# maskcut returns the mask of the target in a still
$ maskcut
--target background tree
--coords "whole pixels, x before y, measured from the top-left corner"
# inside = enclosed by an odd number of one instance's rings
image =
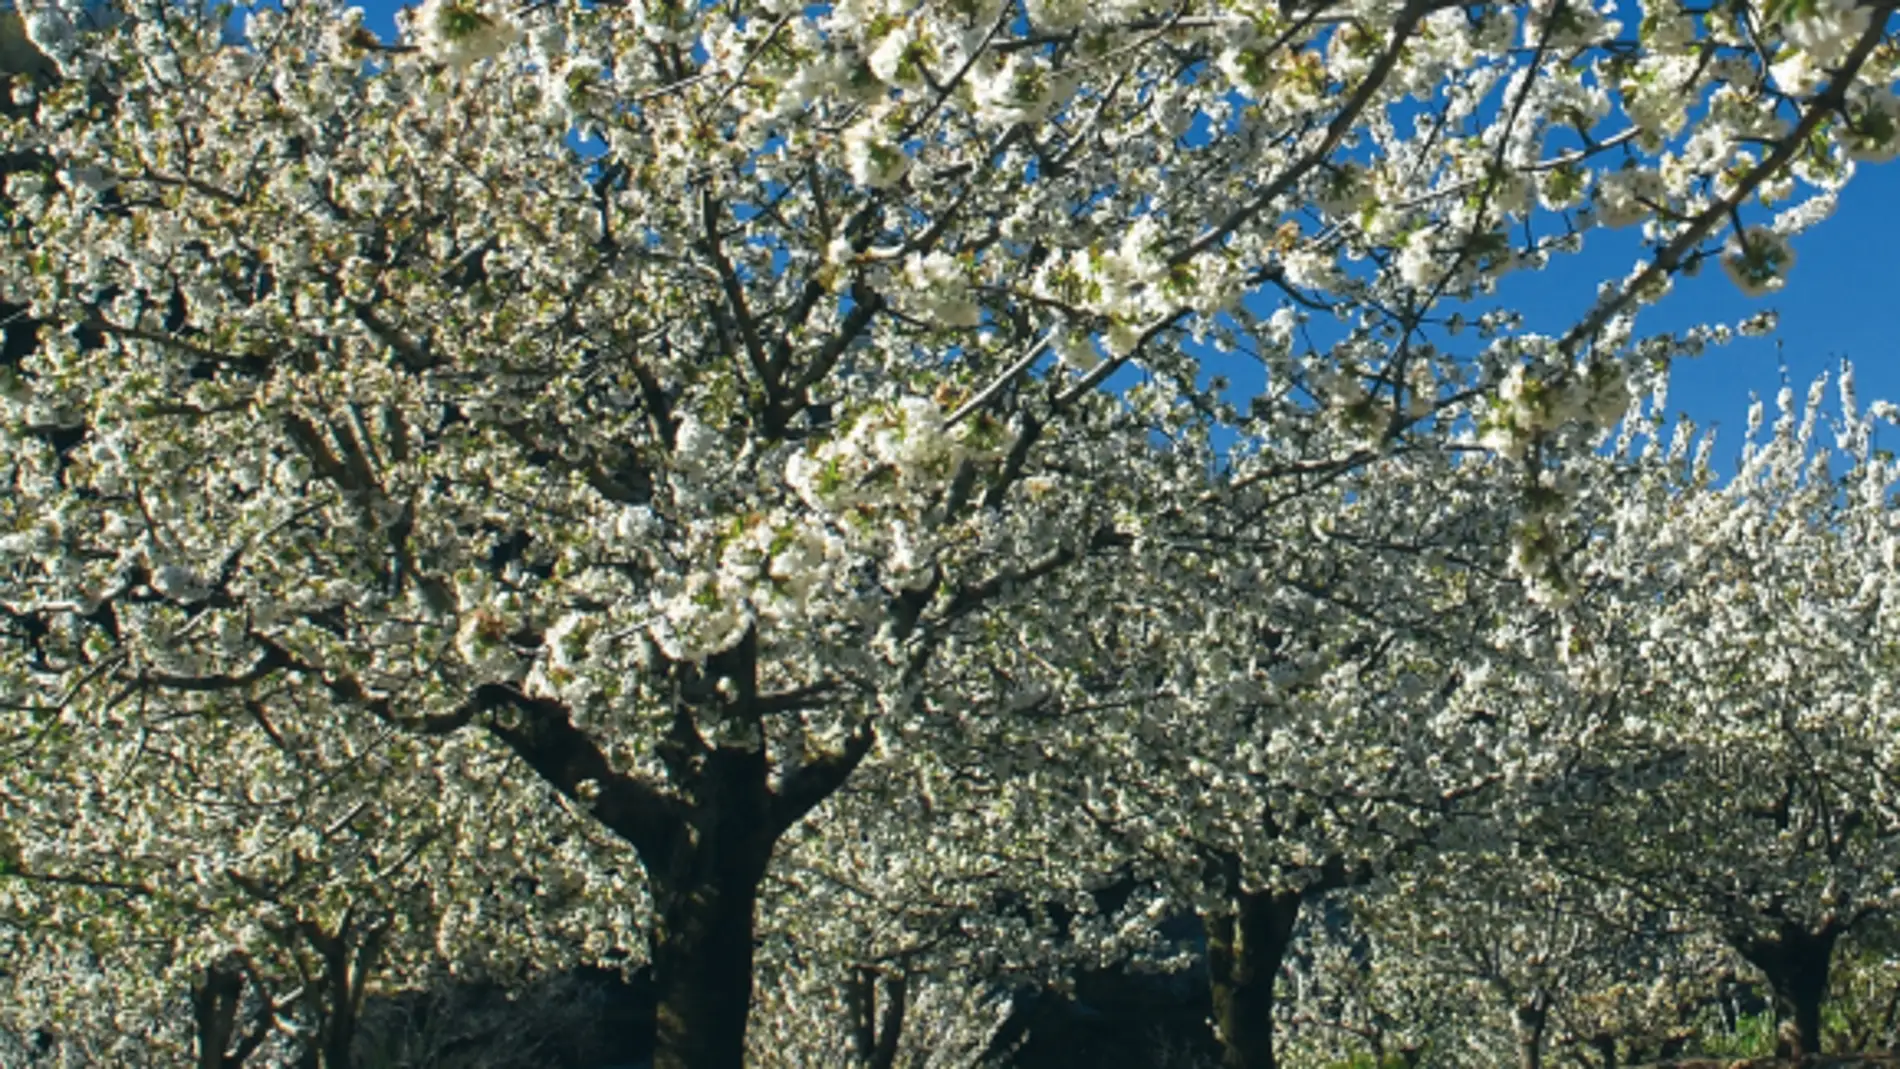
[[[1718,489],[1705,450],[1611,485],[1601,533],[1583,552],[1590,591],[1580,602],[1571,643],[1574,670],[1615,696],[1566,788],[1545,802],[1536,823],[1550,832],[1559,866],[1622,886],[1659,906],[1692,912],[1766,977],[1799,1051],[1818,1052],[1831,962],[1839,940],[1893,909],[1895,821],[1889,783],[1894,765],[1890,720],[1895,528],[1892,460],[1871,446],[1875,428],[1893,415],[1890,405],[1857,410],[1849,369],[1842,369],[1840,413],[1830,418],[1838,449],[1823,449],[1814,439],[1823,418],[1820,380],[1801,409],[1784,388],[1772,432],[1761,437],[1761,405],[1753,413],[1739,473]]]
[[[0,795],[12,819],[0,841],[7,882],[0,890],[0,915],[11,937],[9,1017],[17,1032],[43,1032],[51,1042],[91,1044],[106,1060],[238,1067],[255,1055],[298,1065],[352,1067],[365,1000],[431,980],[447,965],[464,978],[520,983],[569,963],[583,941],[614,932],[609,918],[591,909],[580,932],[572,922],[604,868],[570,818],[544,813],[531,823],[496,818],[545,800],[510,797],[522,788],[498,753],[438,751],[440,775],[418,775],[416,741],[383,729],[352,735],[308,708],[280,725],[263,698],[242,708],[218,695],[198,704],[173,695],[161,715],[138,692],[110,705],[36,718],[5,738],[12,776]],[[27,666],[45,671],[78,654],[44,635]],[[637,948],[638,933],[621,929],[618,944]],[[122,1043],[110,1056],[100,1045],[109,1036]],[[519,865],[523,855],[538,859],[531,873]]]
[[[1527,853],[1443,849],[1351,901],[1349,934],[1359,941],[1357,955],[1326,954],[1309,970],[1311,991],[1293,1005],[1297,1037],[1321,1050],[1364,1051],[1375,1037],[1386,1046],[1417,1051],[1428,1064],[1548,1066],[1578,1064],[1608,1069],[1655,1059],[1686,1045],[1698,1012],[1712,1001],[1716,974],[1733,956],[1716,940],[1618,888],[1560,873]],[[1328,1025],[1335,1020],[1359,1024],[1358,1032]]]

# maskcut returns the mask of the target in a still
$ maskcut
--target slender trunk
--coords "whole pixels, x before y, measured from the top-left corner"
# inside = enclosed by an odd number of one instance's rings
[[[319,1036],[322,1069],[351,1069],[354,1063],[353,1050],[358,1006],[350,996],[349,946],[339,939],[337,956],[326,961],[324,1005],[324,1018],[321,1023]]]
[[[352,1069],[355,1063],[353,1052],[358,1020],[359,1003],[349,997],[347,989],[334,993],[322,1031],[322,1069]]]
[[[1216,1031],[1223,1048],[1222,1069],[1275,1069],[1273,1008],[1275,984],[1302,904],[1299,892],[1242,893],[1231,903],[1228,913],[1203,918],[1208,940],[1207,957]]]
[[[193,984],[191,995],[197,1046],[197,1069],[229,1069],[236,1064],[227,1060],[227,1051],[235,1034],[243,987],[242,972],[228,960],[207,966],[201,979]]]
[[[268,990],[258,985],[244,958],[233,952],[206,967],[200,979],[193,983],[190,993],[197,1049],[193,1069],[240,1069],[269,1037],[277,1020],[277,1008]],[[249,1025],[240,1028],[239,1020],[247,995],[247,982],[250,987],[248,994],[254,1010]]]
[[[1533,993],[1530,999],[1519,1004],[1514,1011],[1519,1069],[1542,1069],[1543,1061],[1542,1052],[1544,1035],[1548,1021],[1549,1005],[1547,995],[1541,988]]]
[[[314,920],[304,920],[299,927],[307,945],[318,955],[317,990],[314,997],[318,1028],[308,1059],[327,1069],[352,1069],[355,1063],[354,1042],[369,980],[381,967],[390,924],[386,917],[364,926],[354,907],[347,910],[333,932]]]
[[[865,1069],[892,1069],[895,1063],[909,998],[908,979],[902,975],[883,976],[876,969],[855,968],[848,984],[847,999],[852,1019],[852,1051],[855,1063]],[[880,989],[884,994],[881,1004],[879,998]]]
[[[1840,934],[1839,927],[1829,923],[1817,931],[1785,922],[1773,935],[1731,941],[1744,958],[1763,971],[1773,992],[1776,1018],[1794,1056],[1822,1053],[1822,1024],[1833,950]]]

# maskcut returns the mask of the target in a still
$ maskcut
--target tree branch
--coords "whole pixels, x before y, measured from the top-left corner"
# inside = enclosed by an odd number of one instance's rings
[[[1764,182],[1788,165],[1807,146],[1810,135],[1829,115],[1841,109],[1859,71],[1885,37],[1886,19],[1900,4],[1888,0],[1874,5],[1870,25],[1840,66],[1828,88],[1812,100],[1800,120],[1767,157],[1748,171],[1729,193],[1704,209],[1637,274],[1626,280],[1615,294],[1601,302],[1563,337],[1557,348],[1567,356],[1575,356],[1578,350],[1635,300],[1637,294],[1682,266],[1685,257]]]
[[[678,803],[642,780],[616,770],[596,742],[574,723],[565,705],[550,699],[532,697],[507,684],[487,684],[478,689],[478,703],[492,707],[506,707],[517,715],[516,723],[497,717],[485,725],[490,734],[505,744],[548,784],[636,848],[649,871],[661,871],[670,847],[684,822]]]
[[[1453,6],[1443,0],[1411,0],[1399,14],[1390,41],[1338,113],[1328,125],[1320,143],[1253,197],[1191,242],[1168,258],[1168,267],[1178,266],[1210,249],[1254,217],[1293,187],[1303,177],[1327,159],[1352,128],[1397,64],[1412,34],[1425,16],[1440,7]]]
[[[786,775],[779,789],[772,793],[771,804],[772,833],[775,838],[793,826],[821,802],[837,791],[862,762],[875,743],[876,735],[871,722],[867,720],[846,741],[841,749],[803,765]]]

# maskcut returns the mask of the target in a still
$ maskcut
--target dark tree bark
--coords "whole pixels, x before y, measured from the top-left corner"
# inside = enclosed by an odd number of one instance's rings
[[[1299,891],[1238,894],[1225,913],[1202,918],[1209,939],[1207,955],[1214,1021],[1223,1050],[1222,1069],[1276,1069],[1273,1013],[1275,984],[1290,944],[1303,899]]]
[[[353,1047],[370,978],[381,968],[392,919],[382,913],[366,923],[356,903],[347,908],[332,928],[307,915],[268,925],[275,935],[292,953],[306,996],[301,1001],[315,1026],[298,1055],[299,1069],[354,1069]],[[284,887],[231,870],[226,877],[256,901],[291,907],[284,897]],[[278,1011],[266,998],[264,1026]]]
[[[752,997],[753,925],[757,881],[713,881],[689,888],[655,888],[660,899],[663,931],[653,943],[653,968],[658,990],[655,1069],[737,1069],[743,1064],[747,1021]]]
[[[1590,1038],[1590,1045],[1597,1053],[1600,1063],[1597,1069],[1619,1069],[1618,1047],[1614,1036],[1607,1033],[1598,1033]]]
[[[195,1069],[240,1069],[267,1037],[274,1018],[274,1009],[266,992],[260,990],[252,992],[258,1011],[248,1032],[239,1029],[239,1019],[245,997],[246,977],[244,961],[234,954],[208,965],[190,990],[196,1045]]]
[[[440,730],[455,730],[478,713],[507,707],[487,728],[541,777],[634,847],[647,876],[659,917],[649,941],[657,1002],[655,1069],[743,1069],[746,1029],[752,995],[755,909],[758,890],[779,837],[840,787],[873,746],[874,734],[866,725],[839,750],[810,760],[772,783],[772,771],[762,746],[709,741],[695,726],[701,722],[724,721],[739,738],[762,731],[765,712],[788,698],[757,693],[756,636],[748,635],[738,646],[709,658],[704,666],[674,665],[678,687],[674,723],[659,748],[671,791],[615,769],[596,741],[576,725],[565,706],[500,685],[487,685],[476,694],[468,713],[445,719]]]
[[[321,967],[318,996],[320,1021],[315,1047],[323,1069],[354,1069],[353,1048],[368,980],[381,965],[388,926],[386,919],[363,928],[352,910],[346,911],[337,931],[331,934],[312,922],[301,926],[306,942],[319,956]]]
[[[1371,864],[1336,855],[1300,870],[1305,879],[1301,891],[1250,892],[1243,889],[1240,859],[1231,853],[1207,858],[1211,871],[1219,874],[1231,896],[1228,909],[1220,915],[1203,915],[1214,1024],[1223,1049],[1222,1069],[1275,1069],[1273,1012],[1274,986],[1292,942],[1293,932],[1303,904],[1331,892],[1365,884],[1375,875]]]
[[[202,976],[192,987],[191,995],[197,1043],[197,1069],[232,1069],[237,1063],[228,1060],[227,1051],[235,1035],[243,988],[243,976],[233,963],[226,961],[207,966]]]
[[[848,983],[847,1000],[851,1016],[852,1053],[856,1063],[863,1069],[890,1069],[894,1066],[908,1005],[908,978],[902,975],[885,975],[871,968],[861,967],[854,970]]]
[[[1549,1017],[1549,1001],[1546,992],[1540,988],[1514,1009],[1514,1021],[1519,1069],[1542,1069],[1544,1039]]]
[[[744,1061],[744,1039],[752,995],[755,899],[780,830],[774,826],[767,762],[762,750],[711,746],[696,754],[698,771],[684,816],[685,827],[668,837],[668,852],[648,866],[660,922],[651,947],[658,992],[656,1069],[738,1069]]]
[[[1730,943],[1745,959],[1763,971],[1773,992],[1776,1017],[1795,1055],[1822,1053],[1822,1013],[1827,995],[1833,950],[1844,927],[1831,920],[1814,929],[1785,920],[1773,934],[1732,937]]]

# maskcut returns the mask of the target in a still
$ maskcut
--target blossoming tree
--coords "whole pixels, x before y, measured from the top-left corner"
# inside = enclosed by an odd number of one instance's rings
[[[1315,1060],[1348,1059],[1357,1051],[1413,1053],[1421,1064],[1487,1066],[1514,1064],[1524,1069],[1569,1062],[1610,1067],[1664,1059],[1691,1036],[1687,1026],[1715,995],[1716,979],[1733,954],[1716,939],[1620,888],[1565,873],[1540,862],[1533,849],[1484,850],[1460,849],[1435,852],[1350,901],[1344,940],[1317,938],[1290,1000],[1291,1046]]]
[[[0,925],[10,949],[1,1021],[15,1036],[37,1034],[75,1063],[241,1065],[252,1055],[284,1064],[351,1066],[366,997],[382,989],[427,985],[450,967],[469,979],[514,978],[569,963],[583,939],[633,941],[591,897],[619,897],[630,915],[634,888],[616,888],[572,820],[545,811],[534,821],[496,821],[495,810],[542,808],[495,753],[431,751],[418,768],[416,741],[316,716],[286,717],[268,701],[171,703],[161,712],[129,692],[121,703],[35,718],[9,739],[9,779],[0,799],[10,817],[1,846]],[[34,655],[54,662],[72,653],[49,635]],[[562,926],[584,905],[585,928]]]
[[[1526,459],[1621,412],[1637,306],[1660,298],[1674,273],[1714,256],[1750,288],[1773,289],[1789,262],[1786,239],[1823,216],[1854,161],[1893,152],[1891,3],[1654,8],[1634,27],[1570,0],[1516,6],[1397,3],[745,2],[502,6],[429,0],[385,43],[353,13],[317,3],[251,14],[242,46],[163,3],[132,3],[102,32],[56,1],[25,5],[25,27],[60,76],[17,92],[6,135],[33,165],[8,173],[0,293],[39,323],[34,351],[0,369],[0,597],[9,735],[40,719],[95,726],[127,695],[184,717],[251,702],[305,733],[345,717],[420,739],[480,734],[633,851],[644,874],[664,1069],[737,1065],[751,998],[755,902],[778,841],[895,739],[929,735],[930,697],[965,674],[942,650],[1196,512],[1212,479],[1263,485],[1351,470],[1408,438],[1445,439],[1476,418],[1489,446]],[[1589,228],[1642,223],[1650,248],[1562,337],[1462,340],[1444,305],[1575,248]],[[1247,416],[1291,439],[1317,421],[1356,442],[1258,466],[1169,466],[1153,437],[1190,409],[1238,422],[1195,337],[1267,371]],[[1338,316],[1344,337],[1300,344],[1293,306]],[[1535,522],[1519,538],[1527,572],[1546,566],[1548,537]],[[1751,222],[1758,198],[1789,206]],[[1257,292],[1289,306],[1257,317]]]
[[[1534,774],[1550,756],[1537,741],[1554,726],[1537,720],[1553,708],[1521,700],[1534,669],[1497,658],[1487,636],[1507,606],[1525,597],[1507,565],[1514,501],[1488,463],[1404,454],[1372,463],[1321,495],[1279,507],[1281,524],[1210,535],[1197,551],[1155,566],[1179,599],[1152,598],[1142,633],[1156,665],[1148,695],[1088,734],[1104,755],[1087,778],[1088,809],[1109,836],[1159,874],[1177,901],[1199,913],[1208,936],[1213,1005],[1227,1066],[1274,1066],[1277,988],[1308,910],[1340,891],[1387,879],[1430,851],[1503,782]]]
[[[1762,435],[1762,405],[1753,410],[1739,473],[1718,488],[1707,454],[1646,463],[1601,499],[1599,535],[1578,558],[1588,592],[1579,597],[1568,657],[1576,676],[1613,697],[1568,779],[1540,802],[1537,821],[1563,870],[1614,884],[1658,906],[1690,913],[1764,974],[1799,1051],[1817,1052],[1832,955],[1840,939],[1891,914],[1896,880],[1892,670],[1896,547],[1893,460],[1873,447],[1874,433],[1896,415],[1890,404],[1857,409],[1850,368],[1842,370],[1839,414],[1824,414],[1819,380],[1801,407],[1784,387],[1772,431]],[[1838,448],[1824,450],[1814,439],[1826,418]]]

